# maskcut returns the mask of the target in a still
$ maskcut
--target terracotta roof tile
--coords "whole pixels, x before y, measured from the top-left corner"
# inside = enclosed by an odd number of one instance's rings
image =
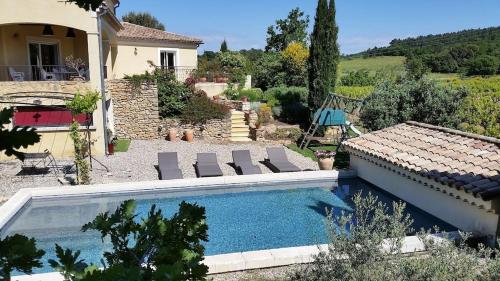
[[[442,183],[461,188],[485,200],[489,200],[500,196],[500,139],[486,137],[435,126],[413,122],[407,122],[349,140],[344,143],[347,148],[363,152],[399,166],[403,168]]]
[[[203,43],[201,39],[197,38],[164,31],[156,29],[145,27],[130,23],[126,22],[122,22],[123,29],[119,31],[117,35],[119,39],[132,40],[158,41],[177,42],[199,44]]]

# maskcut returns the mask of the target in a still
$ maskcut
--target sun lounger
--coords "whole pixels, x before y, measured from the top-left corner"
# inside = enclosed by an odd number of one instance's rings
[[[163,180],[178,179],[182,179],[183,177],[182,171],[179,169],[177,153],[175,152],[162,152],[158,154],[158,164],[160,175],[160,179]]]
[[[240,170],[243,175],[260,174],[262,173],[261,169],[256,165],[253,164],[249,150],[235,150],[237,151],[232,151],[233,162],[236,169]]]
[[[297,172],[302,170],[289,161],[286,155],[286,153],[283,147],[273,147],[271,148],[266,148],[268,156],[268,159],[264,159],[266,164],[273,172],[283,173],[281,172]]]
[[[217,157],[215,153],[198,153],[197,156],[197,161],[195,165],[198,177],[212,177],[223,176],[222,170],[219,166],[217,161]]]

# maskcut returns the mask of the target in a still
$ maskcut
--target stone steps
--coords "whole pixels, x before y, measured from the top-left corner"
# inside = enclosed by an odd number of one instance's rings
[[[248,142],[253,141],[249,138],[250,130],[245,120],[245,114],[242,112],[233,110],[231,113],[231,134],[230,141],[235,142]]]

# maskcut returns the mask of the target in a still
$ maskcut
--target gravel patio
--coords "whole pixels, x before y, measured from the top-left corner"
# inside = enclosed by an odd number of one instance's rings
[[[266,149],[269,145],[258,143],[227,143],[221,144],[199,141],[188,143],[183,141],[173,143],[162,140],[142,141],[131,141],[128,152],[96,158],[111,170],[108,172],[96,162],[93,162],[92,181],[96,184],[105,183],[130,182],[158,180],[157,161],[157,153],[174,151],[178,153],[180,167],[183,172],[185,178],[196,177],[194,166],[196,159],[196,154],[202,152],[213,152],[217,153],[219,164],[225,176],[237,175],[233,167],[228,164],[232,162],[231,151],[245,149],[250,150],[254,163],[258,165],[264,173],[272,173],[262,162],[267,156]],[[57,176],[53,173],[39,174],[21,174],[21,161],[15,160],[11,161],[0,162],[0,203],[9,198],[21,188],[32,187],[62,186],[57,177],[62,178],[64,174],[61,170]],[[318,165],[314,161],[290,150],[286,149],[289,160],[304,170],[318,170]],[[69,160],[58,160],[58,166],[71,167],[73,161]],[[69,171],[69,176],[74,177],[74,171]]]

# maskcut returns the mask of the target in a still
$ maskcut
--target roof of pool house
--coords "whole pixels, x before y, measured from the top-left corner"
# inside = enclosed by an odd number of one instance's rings
[[[198,45],[204,43],[201,39],[189,36],[182,35],[174,33],[146,27],[126,22],[122,22],[123,28],[117,34],[118,39],[134,41],[142,41],[165,42],[170,42],[185,43],[196,44]]]
[[[347,149],[351,152],[362,154],[387,162],[407,171],[471,194],[475,197],[487,201],[500,198],[500,140],[495,138],[487,137],[442,127],[434,126],[410,121],[377,131],[349,140],[344,143]]]

